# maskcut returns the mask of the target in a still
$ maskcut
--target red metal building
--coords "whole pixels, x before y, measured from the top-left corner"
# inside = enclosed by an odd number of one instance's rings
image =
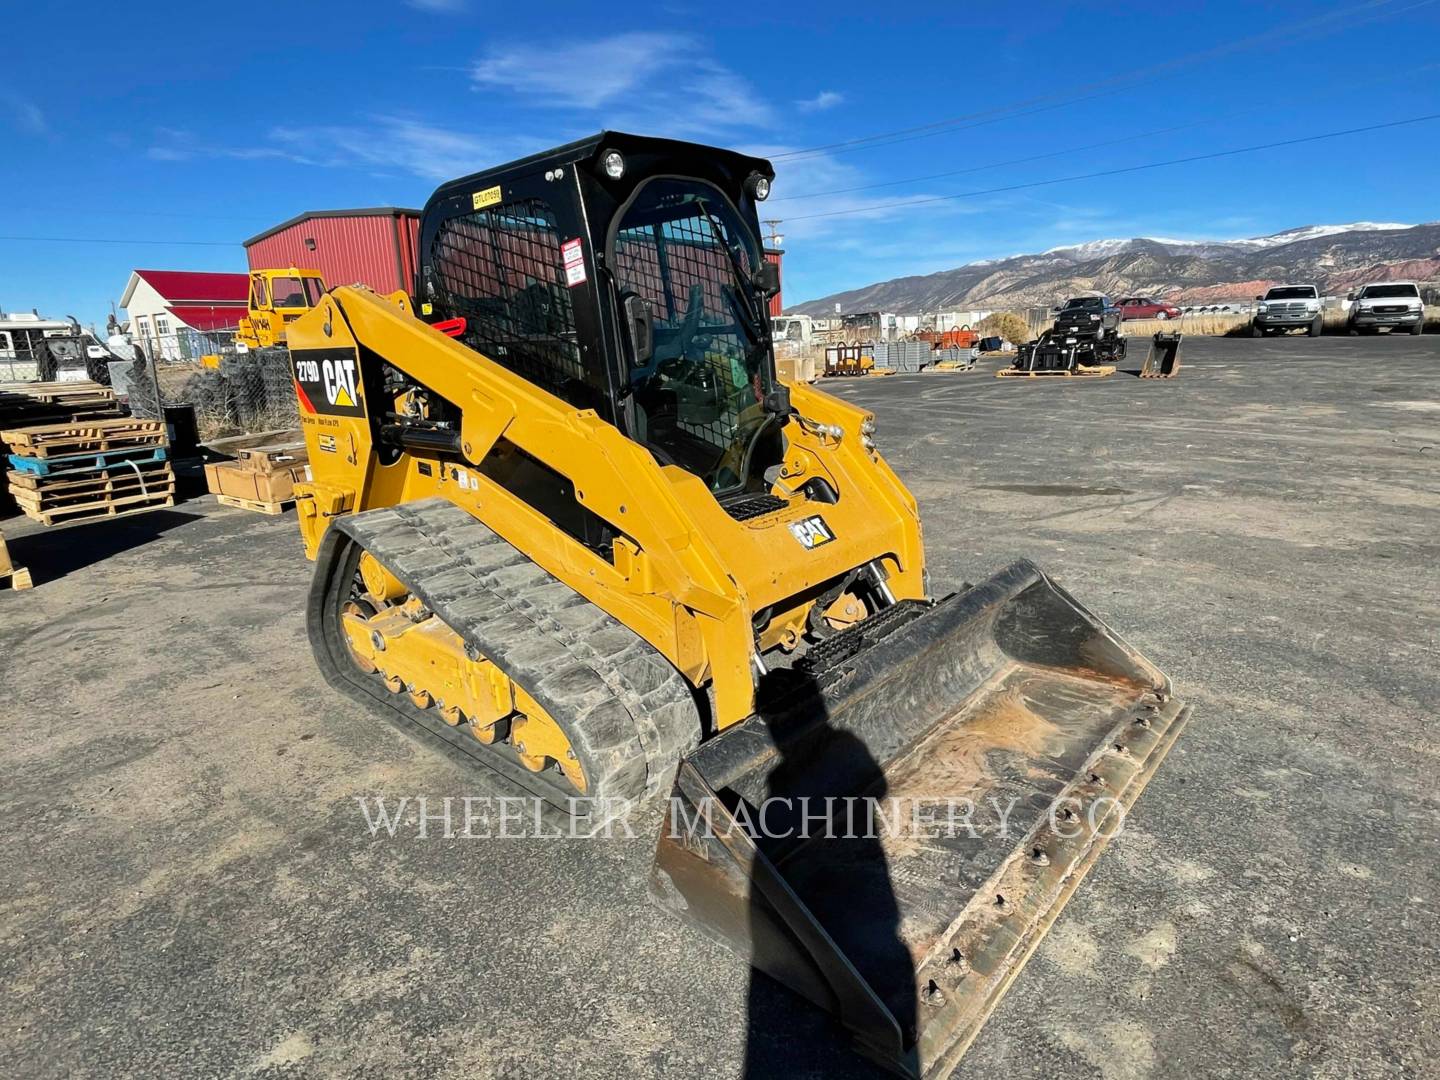
[[[416,257],[420,211],[394,207],[306,212],[244,241],[250,270],[295,267],[320,271],[329,287],[359,282],[382,294],[401,289],[413,295],[416,277]],[[781,269],[783,249],[765,248],[764,259]],[[778,293],[770,302],[771,316],[783,313],[783,299]]]
[[[401,289],[412,294],[415,288],[417,235],[420,215],[418,210],[393,207],[380,207],[343,210],[305,212],[244,242],[250,269],[298,267],[320,271],[329,287],[361,283],[382,294]]]

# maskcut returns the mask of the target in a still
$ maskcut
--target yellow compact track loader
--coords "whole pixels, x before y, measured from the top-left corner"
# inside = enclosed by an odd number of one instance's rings
[[[904,1076],[942,1076],[952,1067],[1176,738],[1188,715],[1162,673],[1031,563],[1020,561],[983,583],[939,596],[929,589],[917,504],[877,450],[873,415],[811,387],[777,381],[765,302],[779,284],[762,257],[756,209],[774,175],[767,161],[692,144],[608,132],[441,186],[423,210],[416,298],[337,287],[288,330],[313,481],[297,487],[301,532],[316,565],[307,618],[315,657],[330,683],[435,747],[496,770],[564,810],[669,792],[651,879],[653,900],[840,1017],[863,1051]],[[927,820],[991,800],[1009,813],[987,829],[861,829],[855,820],[877,807],[924,806]]]

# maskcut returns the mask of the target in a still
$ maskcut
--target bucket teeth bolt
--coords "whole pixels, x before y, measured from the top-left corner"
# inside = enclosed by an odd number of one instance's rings
[[[965,957],[959,948],[952,948],[950,956],[946,961],[946,967],[953,973],[957,975],[963,975],[969,971],[969,964]]]
[[[929,1007],[936,1008],[942,1007],[946,1001],[945,995],[936,982],[932,978],[922,989],[920,995],[922,1003]]]

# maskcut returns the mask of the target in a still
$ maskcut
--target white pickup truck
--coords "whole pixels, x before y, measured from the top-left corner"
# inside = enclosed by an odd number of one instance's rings
[[[1424,316],[1422,301],[1417,285],[1412,282],[1367,283],[1359,292],[1350,294],[1351,304],[1348,321],[1348,331],[1352,336],[1363,332],[1378,333],[1381,328],[1389,327],[1393,334],[1403,329],[1414,335],[1423,334]]]
[[[1322,328],[1321,304],[1317,288],[1313,285],[1281,285],[1272,287],[1262,296],[1258,296],[1252,323],[1252,336],[1257,338],[1276,333],[1285,333],[1293,329],[1305,329],[1310,337],[1320,336]]]

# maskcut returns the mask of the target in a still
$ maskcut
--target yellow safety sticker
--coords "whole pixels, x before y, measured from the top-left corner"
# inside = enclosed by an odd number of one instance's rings
[[[433,304],[424,301],[421,306],[422,314],[429,315],[433,313]]]
[[[498,185],[472,194],[473,209],[478,210],[494,205],[502,201],[502,188]]]

